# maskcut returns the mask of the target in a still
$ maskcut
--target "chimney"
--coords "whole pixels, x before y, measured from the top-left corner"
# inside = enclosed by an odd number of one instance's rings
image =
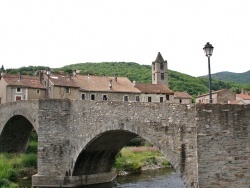
[[[22,78],[21,72],[19,72],[18,75],[19,79],[17,80],[20,82]]]
[[[136,83],[135,79],[133,82],[133,86],[135,87]]]
[[[73,76],[76,76],[76,70],[73,70]]]
[[[39,82],[42,83],[43,73],[42,71],[39,71]]]
[[[109,87],[111,91],[112,88],[112,80],[109,81]]]
[[[117,83],[117,76],[115,76],[114,79]]]

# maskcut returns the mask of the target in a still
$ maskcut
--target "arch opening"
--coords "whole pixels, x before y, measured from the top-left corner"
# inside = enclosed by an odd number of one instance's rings
[[[3,129],[0,136],[0,152],[5,152],[14,153],[25,152],[28,146],[28,143],[30,135],[33,129],[33,126],[29,120],[25,117],[21,115],[16,115],[14,116],[8,120]]]
[[[118,153],[133,139],[138,137],[140,135],[128,131],[120,130],[115,130],[111,131],[108,131],[102,134],[95,138],[90,142],[87,145],[78,156],[76,162],[74,166],[72,175],[77,176],[93,174],[104,173],[111,172],[113,165],[115,162]],[[153,145],[155,144],[145,138],[145,141],[149,142]],[[159,150],[162,154],[164,153],[160,150]]]

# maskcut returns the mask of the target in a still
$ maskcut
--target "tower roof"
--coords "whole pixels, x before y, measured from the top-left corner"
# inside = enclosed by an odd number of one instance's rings
[[[164,62],[164,60],[160,52],[158,52],[155,62]]]

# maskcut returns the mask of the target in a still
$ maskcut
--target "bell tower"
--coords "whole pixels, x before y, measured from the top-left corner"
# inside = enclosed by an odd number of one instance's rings
[[[168,86],[168,68],[167,61],[164,61],[164,60],[160,52],[158,52],[157,56],[155,61],[152,62],[152,84],[166,84],[164,85]]]

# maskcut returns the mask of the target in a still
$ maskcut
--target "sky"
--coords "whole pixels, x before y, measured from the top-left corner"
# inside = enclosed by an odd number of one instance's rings
[[[211,58],[211,73],[226,71],[241,73],[250,70],[249,64],[250,34],[250,0],[212,0],[208,1],[200,0],[20,0],[0,0],[0,64],[7,68],[18,68],[24,66],[48,66],[52,68],[56,68],[71,64],[90,62],[135,62],[140,64],[149,65],[156,59],[157,53],[161,52],[164,59],[168,61],[168,69],[194,76],[208,75],[208,61],[203,51],[204,45],[209,41],[214,47],[214,52]]]

